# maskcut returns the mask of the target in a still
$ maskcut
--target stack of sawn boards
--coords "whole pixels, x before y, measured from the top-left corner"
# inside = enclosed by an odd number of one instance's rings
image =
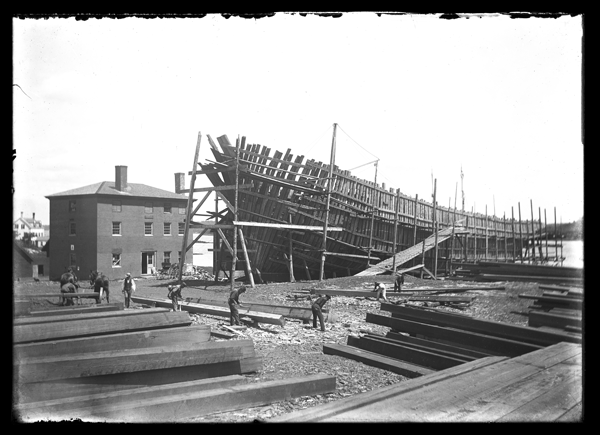
[[[520,294],[518,298],[534,300],[530,306],[528,314],[529,318],[528,325],[534,327],[555,329],[570,333],[581,334],[582,330],[583,298],[583,290],[576,288],[566,288],[558,286],[550,286],[540,285],[539,288],[545,290],[541,296],[530,295],[526,294]]]
[[[165,308],[157,308],[124,310],[122,303],[34,311],[14,319],[14,411],[16,418],[24,422],[80,419],[84,421],[115,422],[156,422],[179,421],[218,412],[263,405],[295,397],[332,392],[335,388],[335,377],[316,375],[282,381],[250,382],[242,375],[260,371],[263,359],[256,355],[252,340],[211,341],[210,326],[193,325],[187,311],[173,312]]]
[[[581,343],[581,337],[559,332],[553,332],[499,322],[481,320],[462,315],[446,313],[427,309],[406,307],[392,304],[382,303],[381,310],[390,312],[391,316],[367,313],[366,322],[389,327],[390,331],[385,336],[369,333],[359,337],[349,335],[347,345],[327,344],[322,348],[324,353],[350,358],[372,366],[379,367],[412,378],[424,375],[490,356],[500,356],[515,357],[561,342]]]

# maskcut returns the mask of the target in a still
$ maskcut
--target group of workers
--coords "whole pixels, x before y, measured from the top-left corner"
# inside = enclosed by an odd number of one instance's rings
[[[230,325],[241,325],[239,314],[239,308],[248,308],[241,304],[239,300],[240,295],[244,294],[247,290],[246,286],[242,286],[231,291],[228,298],[228,303],[230,311]],[[322,310],[324,305],[331,299],[330,295],[319,296],[312,304],[311,307],[313,322],[313,328],[317,329],[317,319],[319,322],[320,330],[325,332],[325,324]],[[186,286],[185,281],[180,284],[168,286],[168,297],[172,303],[173,311],[181,311],[182,291]],[[126,308],[130,308],[131,297],[136,288],[136,283],[131,273],[127,273],[122,285],[122,291],[124,298]],[[377,293],[377,302],[381,299],[388,303],[385,283],[375,282],[375,286],[372,291]],[[394,292],[401,292],[404,281],[403,274],[397,274],[394,284]],[[65,283],[61,288],[61,292],[65,293],[70,292],[75,292],[75,282]],[[73,273],[70,269],[68,272]]]

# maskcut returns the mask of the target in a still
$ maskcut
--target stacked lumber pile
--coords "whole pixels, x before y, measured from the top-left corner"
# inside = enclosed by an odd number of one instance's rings
[[[376,389],[322,405],[297,411],[274,418],[273,422],[486,422],[577,422],[582,420],[582,345],[562,342],[513,358],[498,356],[489,356],[465,363],[414,379]]]
[[[366,321],[378,325],[390,327],[390,331],[384,336],[369,334],[359,337],[349,336],[347,345],[324,344],[323,353],[342,356],[413,378],[489,356],[501,356],[516,357],[563,341],[581,344],[581,337],[559,332],[553,332],[498,322],[475,319],[467,316],[420,308],[381,303],[381,310],[390,312],[391,316],[367,313]]]
[[[455,270],[456,278],[454,279],[480,281],[512,281],[535,282],[550,284],[559,284],[564,283],[572,285],[578,285],[583,283],[582,269],[573,267],[556,267],[545,265],[538,265],[515,263],[506,263],[482,261],[478,261],[474,263],[458,263],[452,265],[459,267]]]
[[[211,341],[211,327],[206,325],[194,325],[187,311],[173,312],[165,308],[123,310],[122,304],[107,304],[100,307],[66,307],[60,310],[37,311],[14,319],[14,411],[18,419],[24,422],[77,419],[102,422],[165,422],[197,417],[212,413],[263,405],[295,397],[327,393],[335,390],[335,377],[320,375],[260,383],[249,383],[243,375],[259,371],[262,367],[262,358],[256,355],[253,340]]]
[[[552,291],[546,291],[540,296],[524,294],[519,294],[519,298],[533,300],[528,312],[529,320],[528,325],[532,327],[557,329],[569,333],[582,334],[583,293],[577,289],[564,289],[553,288]]]

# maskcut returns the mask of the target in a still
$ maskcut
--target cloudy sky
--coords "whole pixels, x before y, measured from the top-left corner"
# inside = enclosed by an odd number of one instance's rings
[[[531,217],[530,200],[537,220],[539,207],[551,224],[556,206],[558,221],[571,222],[583,216],[582,71],[582,17],[512,19],[498,14],[443,21],[434,15],[377,15],[373,13],[346,13],[340,18],[280,13],[268,18],[248,19],[210,15],[203,18],[155,19],[13,19],[13,85],[13,146],[18,151],[13,163],[14,215],[35,216],[49,224],[49,202],[44,196],[102,181],[114,181],[115,165],[128,165],[128,181],[174,191],[174,173],[191,171],[198,132],[202,133],[201,159],[211,158],[207,137],[227,135],[233,144],[238,137],[282,151],[328,162],[334,123],[338,123],[336,164],[346,170],[380,159],[377,181],[413,197],[431,200],[433,179],[437,179],[438,204],[445,206],[461,205],[461,167],[466,210],[508,216],[520,203],[523,219]],[[376,169],[372,163],[352,171],[354,175],[373,181]]]

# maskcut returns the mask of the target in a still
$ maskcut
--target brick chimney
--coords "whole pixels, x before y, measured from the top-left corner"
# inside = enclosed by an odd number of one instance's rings
[[[32,213],[32,220],[35,221],[35,213]]]
[[[175,192],[177,193],[181,193],[181,191],[185,189],[185,173],[175,173]]]
[[[21,220],[23,217],[23,213],[21,210]]]
[[[127,181],[127,166],[115,166],[115,188],[120,191],[125,191],[128,186]]]

